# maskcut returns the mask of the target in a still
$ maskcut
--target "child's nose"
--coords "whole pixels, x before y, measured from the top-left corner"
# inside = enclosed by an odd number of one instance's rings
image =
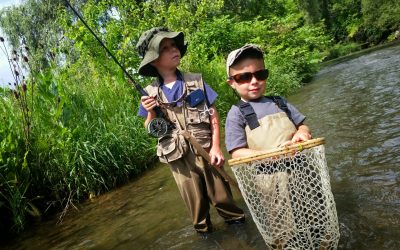
[[[169,50],[174,51],[178,49],[177,46],[171,46],[169,49]]]
[[[253,84],[257,84],[257,80],[254,74],[252,74],[252,77],[250,83]]]

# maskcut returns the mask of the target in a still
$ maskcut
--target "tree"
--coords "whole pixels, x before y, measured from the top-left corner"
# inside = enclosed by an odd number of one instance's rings
[[[322,14],[321,5],[319,0],[299,0],[298,3],[299,7],[306,13],[306,18],[309,23],[314,24],[318,23],[322,18]]]
[[[61,29],[56,20],[60,12],[60,8],[64,8],[61,4],[61,0],[43,0],[39,1],[33,0],[27,0],[24,4],[17,6],[3,9],[0,13],[0,25],[3,30],[10,41],[13,48],[17,49],[22,46],[28,47],[30,54],[30,59],[34,70],[38,70],[39,68],[48,66],[50,62],[55,60],[56,50],[63,38]]]
[[[393,33],[397,30],[400,30],[400,2],[395,0],[362,0],[361,3],[363,18],[363,24],[364,30],[370,41],[375,43],[379,41],[384,40],[392,33]]]

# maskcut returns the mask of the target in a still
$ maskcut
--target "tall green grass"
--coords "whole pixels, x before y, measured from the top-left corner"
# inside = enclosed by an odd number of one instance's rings
[[[39,74],[35,77],[33,101],[29,103],[29,110],[33,110],[31,135],[28,143],[22,138],[20,109],[16,105],[12,92],[4,89],[1,99],[0,116],[2,120],[0,127],[1,144],[0,163],[1,192],[0,201],[0,209],[11,214],[14,232],[24,228],[26,216],[40,216],[39,211],[59,210],[73,203],[102,193],[126,182],[133,176],[141,172],[155,161],[154,139],[150,139],[144,130],[142,119],[137,117],[138,96],[121,76],[113,77],[102,75],[95,71],[90,72],[94,77],[87,78],[87,72],[80,72],[74,68],[66,68],[62,71],[52,68]]]

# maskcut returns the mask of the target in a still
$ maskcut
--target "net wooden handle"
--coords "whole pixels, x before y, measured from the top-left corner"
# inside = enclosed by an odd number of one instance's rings
[[[270,157],[287,154],[291,153],[305,149],[311,148],[325,143],[325,138],[316,138],[314,139],[310,139],[310,140],[299,143],[285,147],[271,150],[244,157],[234,158],[236,159],[230,159],[228,162],[229,165],[232,166],[240,164],[247,163],[252,161],[264,159]]]

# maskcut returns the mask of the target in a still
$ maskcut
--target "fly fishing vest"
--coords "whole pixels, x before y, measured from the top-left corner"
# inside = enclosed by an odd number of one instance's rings
[[[276,106],[278,112],[270,115],[267,115],[260,119],[258,119],[253,108],[249,103],[241,101],[236,105],[244,116],[246,121],[246,125],[245,129],[248,147],[251,149],[260,150],[267,150],[277,148],[282,143],[292,139],[293,136],[296,131],[296,128],[291,118],[290,110],[288,108],[286,104],[281,97],[266,97],[273,100]]]
[[[189,145],[189,144],[179,132],[183,129],[188,130],[204,149],[208,149],[211,145],[211,139],[210,118],[207,112],[203,112],[209,107],[205,96],[204,100],[194,107],[190,107],[185,100],[185,96],[198,89],[201,89],[205,93],[203,81],[201,74],[189,73],[182,73],[183,83],[184,85],[182,99],[182,106],[170,105],[165,95],[161,89],[159,80],[157,80],[145,88],[149,96],[156,96],[161,105],[160,106],[167,119],[173,123],[174,123],[175,127],[170,133],[158,139],[157,154],[161,162],[166,163],[179,159],[184,156],[187,151],[191,149],[193,152],[197,153],[195,149]]]

